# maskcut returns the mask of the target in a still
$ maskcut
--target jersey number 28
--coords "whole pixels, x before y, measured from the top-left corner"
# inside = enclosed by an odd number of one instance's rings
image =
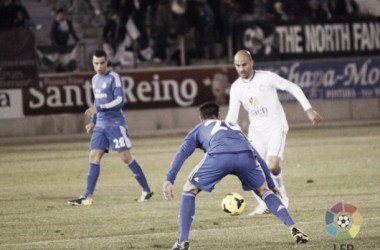
[[[217,133],[219,131],[224,130],[228,130],[228,128],[233,130],[237,130],[239,131],[241,130],[239,126],[237,124],[233,124],[231,123],[218,120],[208,120],[207,122],[206,120],[205,126],[207,126],[211,124],[211,123],[215,123],[215,124],[211,132],[211,135],[213,135]]]

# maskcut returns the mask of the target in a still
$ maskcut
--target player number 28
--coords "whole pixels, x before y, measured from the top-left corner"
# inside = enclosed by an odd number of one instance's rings
[[[114,139],[113,141],[115,145],[115,148],[125,147],[126,146],[125,141],[123,137],[118,138],[120,139]]]
[[[216,123],[215,124],[211,132],[211,135],[213,135],[217,133],[218,131],[223,130],[228,130],[228,128],[232,129],[233,130],[240,130],[240,127],[236,124],[232,124],[227,122],[223,122],[223,125],[221,121],[217,120],[208,120],[205,124],[206,127],[212,123]],[[222,126],[225,125],[227,126]]]

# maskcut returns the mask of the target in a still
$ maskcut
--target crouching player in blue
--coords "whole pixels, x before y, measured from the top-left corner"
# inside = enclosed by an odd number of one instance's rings
[[[107,54],[102,50],[96,50],[93,55],[93,66],[97,74],[92,79],[92,87],[95,99],[94,106],[85,111],[85,115],[92,117],[91,123],[86,126],[87,133],[92,133],[90,145],[89,166],[89,171],[87,177],[87,185],[85,193],[80,198],[69,201],[68,204],[75,205],[91,205],[93,201],[93,195],[100,172],[100,163],[104,153],[108,153],[110,144],[113,150],[118,152],[122,160],[130,169],[133,173],[136,179],[142,188],[142,194],[139,200],[140,202],[149,200],[153,195],[142,169],[139,164],[132,156],[130,150],[132,146],[128,133],[128,127],[122,109],[124,102],[124,86],[119,75],[107,68]]]
[[[293,237],[297,243],[308,243],[308,236],[297,227],[290,214],[277,195],[281,196],[272,179],[267,165],[257,153],[240,129],[238,125],[219,120],[219,106],[214,103],[206,103],[200,106],[200,117],[201,123],[194,128],[186,137],[183,141],[167,173],[163,188],[164,197],[168,200],[172,199],[174,194],[173,187],[175,179],[185,160],[193,153],[196,148],[202,149],[205,153],[205,155],[201,162],[192,170],[184,186],[180,205],[179,216],[179,238],[172,248],[172,250],[184,250],[189,249],[189,235],[190,229],[195,213],[195,197],[201,191],[211,192],[216,184],[226,176],[230,174],[237,176],[241,182],[243,190],[248,191],[254,190],[255,192],[266,204],[271,213],[278,217],[290,230]]]

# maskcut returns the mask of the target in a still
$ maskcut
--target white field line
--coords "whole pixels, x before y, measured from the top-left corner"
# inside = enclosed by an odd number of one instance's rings
[[[173,235],[178,234],[177,230],[176,232],[162,232],[142,234],[138,234],[134,235],[132,234],[126,235],[108,236],[94,237],[78,238],[74,238],[58,240],[54,240],[38,241],[23,243],[4,244],[0,245],[0,247],[22,246],[39,245],[51,244],[69,242],[77,241],[99,240],[104,239],[127,238],[131,238],[152,236]],[[213,231],[230,230],[237,230],[253,228],[261,228],[276,227],[280,226],[283,227],[283,223],[276,223],[278,224],[260,225],[255,225],[239,227],[221,228],[215,228],[205,229],[200,230],[198,229],[190,231],[196,233],[201,232]],[[312,221],[310,222],[303,222],[297,223],[297,225],[320,224],[325,222],[323,221]],[[380,217],[375,217],[373,218],[366,218],[366,221],[380,220]]]

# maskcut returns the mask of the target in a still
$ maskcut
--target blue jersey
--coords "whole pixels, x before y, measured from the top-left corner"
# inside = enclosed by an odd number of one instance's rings
[[[252,152],[256,155],[258,155],[238,125],[224,121],[216,120],[206,120],[198,125],[185,137],[171,165],[165,179],[173,183],[177,175],[185,160],[193,153],[196,148],[200,148],[209,155],[222,154],[234,154],[246,152]],[[263,166],[264,172],[268,172],[264,168]]]
[[[95,99],[94,104],[98,112],[96,116],[93,117],[92,122],[99,126],[116,126],[126,125],[126,121],[122,109],[125,101],[124,92],[124,85],[121,80],[120,76],[116,73],[112,71],[109,71],[103,75],[96,74],[92,79],[92,87]]]
[[[252,147],[250,143],[242,132],[239,126],[235,124],[223,121],[217,120],[206,120],[194,128],[187,136],[183,141],[182,145],[186,144],[189,146],[190,144],[192,149],[191,154],[195,148],[199,148],[208,153],[209,154],[234,153],[244,152],[251,151]]]

